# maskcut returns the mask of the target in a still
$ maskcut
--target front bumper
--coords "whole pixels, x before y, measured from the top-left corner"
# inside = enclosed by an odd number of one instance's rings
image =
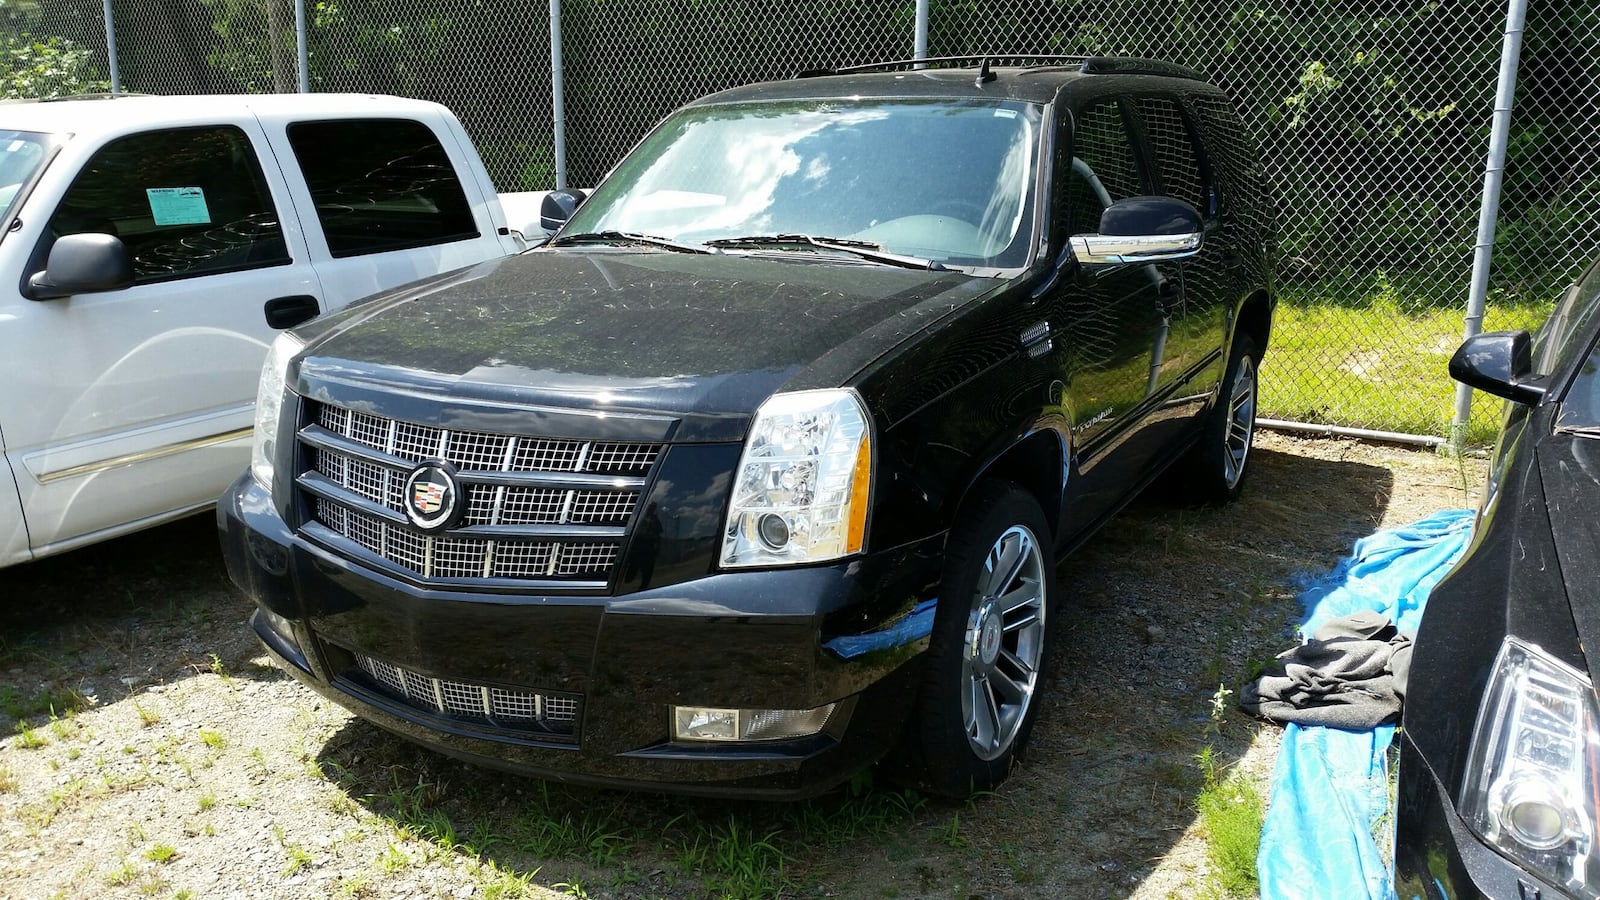
[[[1532,875],[1482,842],[1460,819],[1449,796],[1409,736],[1402,731],[1395,842],[1396,892],[1402,900],[1488,897],[1557,900],[1571,895]]]
[[[265,646],[294,677],[366,720],[415,742],[467,761],[555,780],[715,796],[798,798],[825,791],[881,757],[899,738],[916,693],[927,636],[899,640],[847,659],[823,646],[832,636],[879,630],[935,594],[943,537],[836,565],[720,574],[621,596],[533,596],[439,591],[363,567],[293,533],[275,511],[270,497],[246,474],[219,499],[218,522],[229,575],[260,607],[250,622]],[[455,717],[410,702],[351,665],[358,656],[383,660],[427,680],[580,699],[572,734],[520,732]],[[838,703],[824,731],[801,739],[735,743],[674,742],[671,738],[672,705],[731,708],[810,709]],[[264,611],[288,621],[292,635],[279,634]],[[864,615],[864,609],[901,611]]]

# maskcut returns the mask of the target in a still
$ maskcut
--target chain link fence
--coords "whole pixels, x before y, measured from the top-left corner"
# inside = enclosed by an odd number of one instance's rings
[[[1450,422],[1452,389],[1444,367],[1462,332],[1506,12],[1503,0],[930,0],[929,55],[995,52],[1141,55],[1198,68],[1231,94],[1254,130],[1280,206],[1282,301],[1261,394],[1263,415],[1298,422],[1442,437]],[[566,0],[561,7],[568,182],[593,185],[660,117],[687,100],[715,90],[812,68],[911,56],[916,15],[915,0],[835,0],[808,4],[707,0]],[[323,0],[306,4],[310,86],[313,91],[375,91],[439,100],[460,114],[502,191],[548,188],[556,181],[547,7],[500,0]],[[1600,165],[1589,138],[1600,124],[1600,9],[1569,0],[1533,6],[1527,23],[1485,329],[1534,325],[1600,245]],[[122,89],[155,93],[295,90],[297,67],[294,0],[116,0],[114,21]],[[105,29],[99,0],[0,0],[0,31],[8,56],[5,87],[12,96],[48,96],[110,87]],[[1479,399],[1471,437],[1482,439],[1493,432],[1495,402]]]

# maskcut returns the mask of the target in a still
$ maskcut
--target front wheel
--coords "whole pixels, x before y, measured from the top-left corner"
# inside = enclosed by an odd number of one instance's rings
[[[1255,431],[1258,388],[1258,369],[1259,351],[1250,335],[1241,333],[1236,336],[1219,396],[1208,417],[1199,440],[1185,461],[1185,479],[1190,495],[1196,502],[1218,504],[1237,499],[1242,489]]]
[[[981,485],[963,504],[962,521],[952,530],[913,736],[921,784],[932,793],[960,799],[1003,781],[1031,731],[1046,663],[1055,593],[1054,556],[1047,524],[1036,500],[1013,484],[994,482]]]

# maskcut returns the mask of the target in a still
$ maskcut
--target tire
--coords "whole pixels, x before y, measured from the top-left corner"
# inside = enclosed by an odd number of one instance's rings
[[[1026,743],[1038,709],[1055,609],[1054,553],[1047,524],[1036,500],[1015,485],[1002,481],[981,483],[963,502],[961,516],[947,544],[945,565],[916,716],[909,732],[916,785],[938,796],[960,799],[1003,782]]]
[[[1198,442],[1190,451],[1184,462],[1183,482],[1189,499],[1196,503],[1218,505],[1235,500],[1242,492],[1255,431],[1259,352],[1252,337],[1244,332],[1236,336],[1218,398],[1208,415]]]

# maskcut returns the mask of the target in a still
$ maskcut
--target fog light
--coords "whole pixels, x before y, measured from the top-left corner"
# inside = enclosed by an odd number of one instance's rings
[[[1569,816],[1566,805],[1546,791],[1531,786],[1522,790],[1512,789],[1501,816],[1509,829],[1524,845],[1537,850],[1550,850],[1562,845],[1567,837]]]
[[[288,619],[263,607],[258,607],[261,616],[269,628],[288,644],[298,651],[300,649],[291,623]]]
[[[756,741],[789,739],[817,734],[825,727],[836,705],[836,703],[808,710],[707,708],[699,707],[674,707],[674,736],[676,740],[697,741]]]

